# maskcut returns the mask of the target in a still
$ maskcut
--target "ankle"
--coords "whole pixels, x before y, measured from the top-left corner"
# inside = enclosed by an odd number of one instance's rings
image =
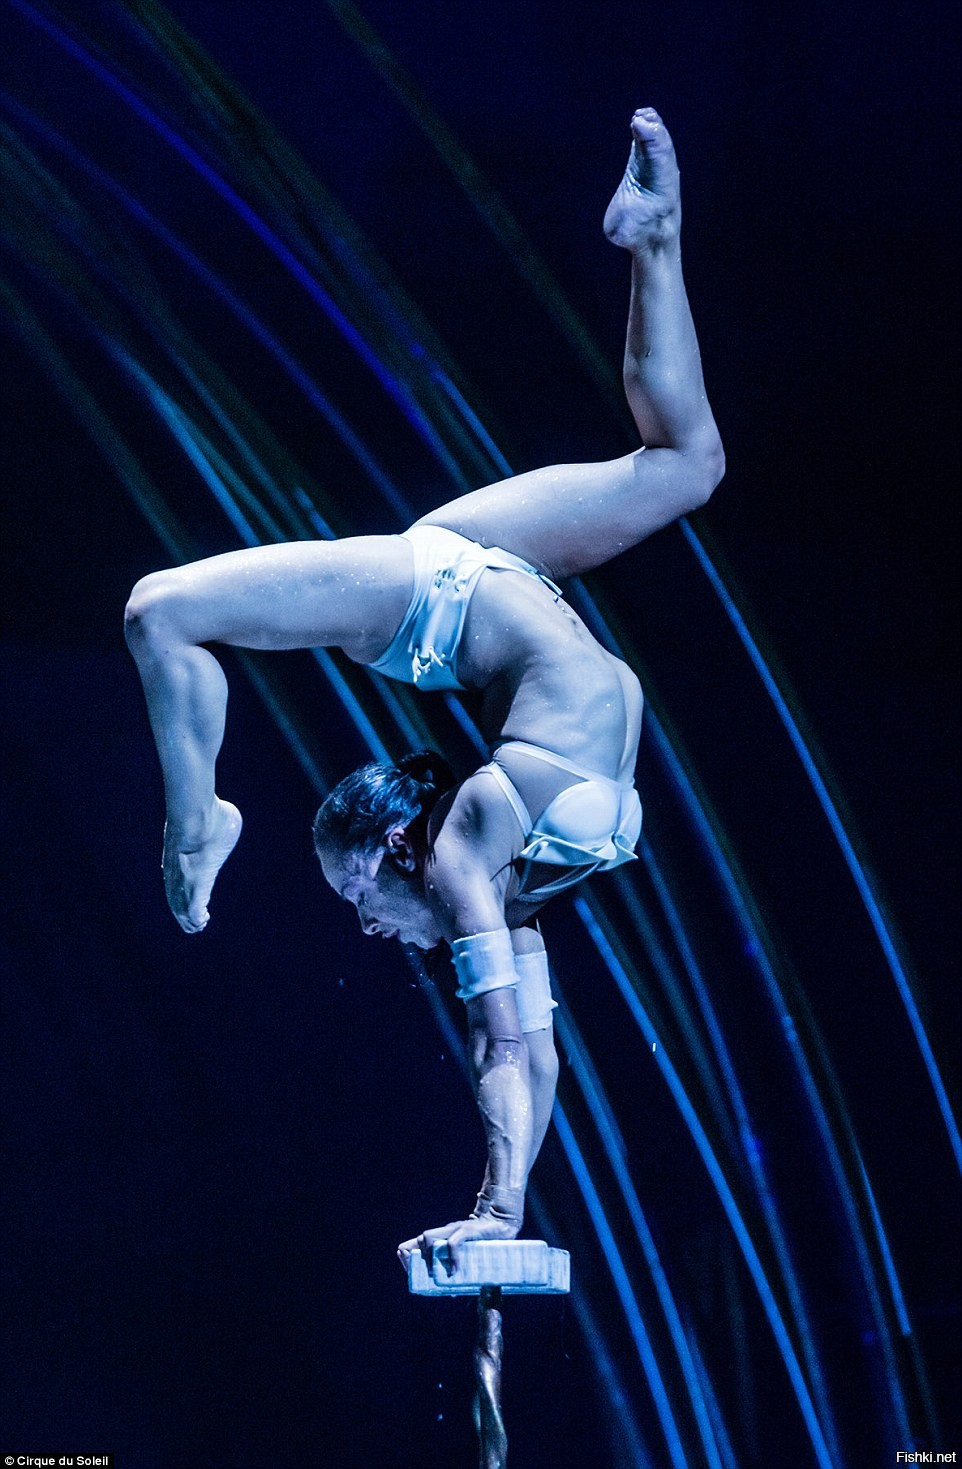
[[[168,809],[165,827],[165,844],[181,852],[192,852],[203,846],[215,832],[219,823],[220,803],[216,795],[209,806],[178,810]]]
[[[674,259],[680,256],[681,213],[679,207],[673,207],[649,221],[645,230],[628,248],[633,258],[643,262],[656,258]]]

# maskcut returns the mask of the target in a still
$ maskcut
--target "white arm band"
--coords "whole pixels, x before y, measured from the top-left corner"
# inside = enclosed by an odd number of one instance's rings
[[[518,979],[516,995],[520,1028],[523,1034],[547,1028],[551,1023],[551,1011],[558,1006],[552,997],[546,950],[514,955],[514,964]]]
[[[495,990],[510,987],[515,989],[521,1033],[545,1029],[551,1022],[551,1012],[556,1006],[551,994],[547,957],[545,949],[523,954],[514,954],[509,932],[502,929],[455,940],[452,944],[453,958],[459,981],[458,998],[465,1002]]]
[[[457,998],[467,1001],[491,991],[516,985],[517,979],[514,963],[514,954],[509,933],[507,928],[473,935],[452,942],[453,959],[459,982]]]

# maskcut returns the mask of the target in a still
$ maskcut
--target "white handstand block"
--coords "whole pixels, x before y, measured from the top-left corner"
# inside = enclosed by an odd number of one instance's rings
[[[427,1260],[417,1249],[408,1258],[408,1284],[410,1293],[433,1296],[478,1295],[484,1286],[497,1286],[505,1294],[564,1294],[570,1291],[570,1256],[567,1251],[548,1247],[544,1241],[518,1240],[514,1241],[467,1241],[460,1246],[458,1268],[451,1271],[448,1247],[444,1242],[434,1247]]]

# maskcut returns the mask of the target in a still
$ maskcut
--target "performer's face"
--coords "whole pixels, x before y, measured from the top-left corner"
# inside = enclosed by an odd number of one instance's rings
[[[435,946],[443,936],[426,898],[421,868],[401,828],[387,835],[387,844],[372,858],[354,852],[342,853],[323,851],[320,860],[326,880],[339,895],[354,905],[364,932],[370,935],[397,939],[426,950]]]

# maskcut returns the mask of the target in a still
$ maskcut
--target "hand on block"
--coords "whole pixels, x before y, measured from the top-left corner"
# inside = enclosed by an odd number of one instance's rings
[[[504,1241],[514,1240],[518,1232],[519,1224],[501,1219],[489,1214],[450,1223],[445,1226],[426,1230],[420,1235],[404,1242],[398,1247],[397,1256],[404,1269],[408,1270],[410,1257],[416,1251],[427,1257],[436,1246],[443,1244],[447,1246],[445,1258],[449,1263],[449,1274],[457,1269],[462,1245],[466,1242],[475,1240]]]

